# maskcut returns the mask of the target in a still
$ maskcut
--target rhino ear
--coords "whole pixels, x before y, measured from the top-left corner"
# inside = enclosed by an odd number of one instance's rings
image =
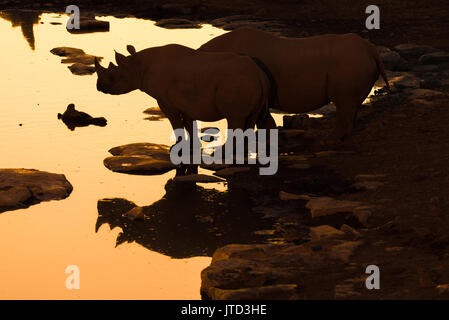
[[[131,45],[127,45],[127,50],[131,55],[136,53],[136,51],[135,47]]]
[[[117,52],[115,52],[115,57],[117,65],[120,65],[124,63],[126,59],[127,58],[123,55]]]

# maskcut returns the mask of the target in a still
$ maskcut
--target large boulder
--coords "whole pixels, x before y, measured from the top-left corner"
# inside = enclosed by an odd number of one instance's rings
[[[28,207],[30,205],[45,201],[64,199],[69,196],[73,189],[71,185],[64,175],[51,173],[30,169],[0,169],[0,212]]]

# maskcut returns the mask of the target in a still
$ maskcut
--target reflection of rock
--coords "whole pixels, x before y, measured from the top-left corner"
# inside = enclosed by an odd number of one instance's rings
[[[113,156],[105,159],[104,164],[107,168],[115,172],[134,174],[161,174],[176,168],[176,166],[170,160],[170,148],[165,145],[149,143],[135,143],[113,148],[109,151]]]
[[[21,26],[23,36],[27,41],[31,49],[34,50],[35,48],[35,39],[33,29],[33,25],[39,23],[41,13],[39,12],[29,10],[5,10],[0,12],[0,17],[6,20],[11,21],[13,27]]]
[[[207,175],[203,174],[189,174],[191,175],[179,176],[175,177],[174,180],[176,182],[186,182],[205,183],[211,183],[224,182],[227,180],[218,177],[216,176]]]
[[[165,116],[163,112],[157,107],[150,107],[142,112],[149,115],[150,116],[143,119],[145,120],[154,121],[158,121],[164,118],[165,118]]]
[[[185,19],[172,18],[170,19],[163,19],[158,21],[155,25],[161,27],[169,29],[188,28],[201,28],[201,25],[195,22]]]
[[[176,183],[170,179],[165,186],[166,193],[162,199],[148,206],[141,207],[146,219],[138,221],[131,221],[125,214],[137,206],[133,203],[124,199],[107,199],[99,200],[98,205],[99,216],[96,225],[96,231],[103,224],[107,223],[112,228],[119,227],[123,230],[117,238],[117,245],[126,242],[136,242],[149,249],[176,258],[184,258],[196,256],[211,256],[216,249],[224,245],[237,241],[241,243],[252,243],[263,241],[267,237],[251,233],[256,230],[267,229],[273,222],[269,220],[263,219],[251,211],[247,195],[241,191],[220,192],[213,189],[206,189],[192,184]]]
[[[99,117],[95,118],[84,112],[76,111],[74,104],[69,104],[66,110],[63,114],[58,113],[58,119],[61,119],[68,128],[73,131],[77,127],[84,127],[90,125],[103,126],[107,126],[107,120],[103,117]]]
[[[73,33],[84,33],[103,32],[108,32],[110,27],[110,25],[108,21],[102,21],[87,17],[81,17],[80,20],[80,28],[78,29],[67,29],[68,32]]]
[[[64,199],[69,196],[73,189],[71,185],[67,180],[64,175],[45,172],[27,169],[0,169],[0,212],[21,208],[44,201]]]

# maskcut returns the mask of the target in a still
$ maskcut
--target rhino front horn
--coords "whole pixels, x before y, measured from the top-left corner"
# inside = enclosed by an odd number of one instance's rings
[[[102,70],[104,69],[100,64],[97,57],[94,58],[95,71],[97,71],[97,72]]]

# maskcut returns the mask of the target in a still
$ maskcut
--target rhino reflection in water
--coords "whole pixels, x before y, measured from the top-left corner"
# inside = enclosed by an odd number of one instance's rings
[[[96,71],[98,76],[97,89],[102,92],[112,94],[124,94],[138,89],[148,94],[156,99],[161,110],[166,115],[174,129],[187,129],[193,143],[197,143],[198,136],[193,131],[193,120],[210,121],[227,120],[229,129],[253,129],[258,119],[268,114],[269,80],[265,74],[251,58],[232,53],[215,53],[201,52],[179,45],[172,44],[164,46],[146,49],[138,52],[131,46],[127,47],[131,55],[126,57],[116,52],[115,58],[118,66],[111,63],[107,69],[103,67],[95,60]],[[190,166],[191,173],[197,173],[197,166]]]
[[[144,208],[146,218],[142,221],[132,221],[122,215],[137,205],[125,199],[104,199],[98,201],[98,210],[99,214],[96,225],[96,231],[105,223],[109,224],[110,228],[119,227],[123,230],[117,238],[117,245],[126,242],[136,242],[149,249],[174,258],[185,258],[197,256],[211,256],[217,248],[230,243],[253,243],[262,241],[264,237],[260,235],[253,235],[252,231],[272,228],[273,221],[262,218],[251,211],[248,198],[240,191],[219,192],[215,190],[185,183],[179,183],[169,180],[165,186],[166,194],[162,199]]]

